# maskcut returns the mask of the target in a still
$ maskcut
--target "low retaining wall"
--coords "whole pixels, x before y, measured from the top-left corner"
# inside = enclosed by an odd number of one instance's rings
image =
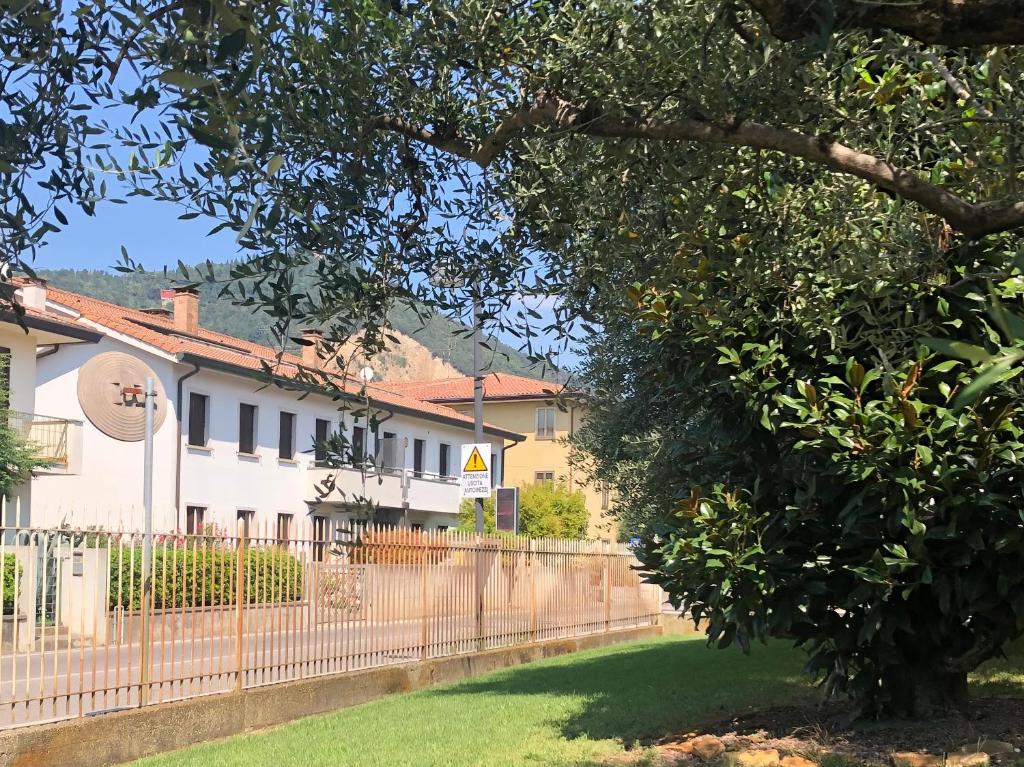
[[[153,754],[183,748],[194,744],[278,725],[295,719],[364,703],[393,693],[408,692],[554,656],[660,635],[662,626],[651,626],[546,642],[316,678],[191,699],[120,712],[13,730],[0,734],[0,767],[51,767],[55,765],[74,765],[78,767],[101,767],[127,762]]]

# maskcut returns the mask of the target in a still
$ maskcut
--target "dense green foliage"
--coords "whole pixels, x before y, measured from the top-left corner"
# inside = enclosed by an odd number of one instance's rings
[[[172,279],[159,272],[112,273],[98,270],[57,269],[40,271],[40,275],[48,279],[57,287],[121,305],[136,308],[160,306],[160,290],[172,285]],[[434,355],[467,374],[472,372],[472,341],[467,327],[420,307],[421,314],[406,306],[394,306],[388,315],[389,326],[409,336],[429,349]],[[212,264],[214,281],[200,285],[203,327],[258,343],[273,345],[279,343],[274,333],[274,319],[261,311],[259,307],[243,307],[218,297],[219,289],[217,285],[228,281],[231,264]],[[490,338],[483,359],[486,370],[536,376],[529,360],[514,348]],[[310,293],[315,291],[312,274],[307,273],[296,281],[295,290]],[[295,344],[285,338],[285,346],[295,350]]]
[[[989,271],[990,250],[972,245],[946,251],[922,242],[913,251],[884,253],[884,270],[869,262],[859,280],[849,262],[840,276],[827,264],[814,273],[758,253],[748,263],[773,267],[740,283],[732,275],[748,261],[712,264],[704,273],[680,269],[676,283],[632,287],[634,329],[646,339],[630,348],[608,337],[609,354],[590,373],[617,397],[603,407],[634,424],[632,434],[657,435],[639,497],[656,508],[645,520],[648,542],[642,558],[676,603],[709,622],[709,636],[723,646],[773,637],[793,638],[811,653],[810,667],[831,690],[849,690],[873,711],[912,714],[965,705],[965,674],[1024,632],[1024,528],[1019,499],[1024,483],[1020,368],[1006,367],[984,375],[991,387],[982,392],[977,382],[990,354],[1010,344],[1021,321],[1008,311],[1024,308],[1024,261],[1007,252],[998,271]],[[615,453],[631,449],[627,431],[610,428],[582,435],[603,470],[616,479]],[[996,305],[982,282],[959,277],[984,271],[991,275]]]
[[[190,545],[180,548],[155,547],[153,559],[154,570],[153,597],[155,609],[231,605],[236,603],[238,557],[235,548]],[[303,593],[304,573],[302,563],[283,548],[248,548],[244,564],[244,586],[247,603],[271,604],[291,602],[301,598]],[[121,546],[110,549],[109,606],[139,609],[142,597],[142,548]]]
[[[22,569],[14,554],[4,554],[0,566],[2,569],[2,585],[3,591],[2,610],[3,614],[10,614],[14,608],[14,598],[17,582],[20,578]]]
[[[560,484],[551,482],[532,483],[520,486],[520,507],[519,534],[531,537],[551,537],[573,539],[583,539],[587,537],[588,515],[583,494],[579,491],[570,491]],[[475,507],[472,499],[464,499],[459,507],[459,528],[466,531],[475,531]],[[497,533],[494,496],[484,499],[485,533]]]

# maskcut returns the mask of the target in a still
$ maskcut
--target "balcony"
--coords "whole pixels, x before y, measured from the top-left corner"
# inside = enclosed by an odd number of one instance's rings
[[[384,507],[415,511],[457,514],[460,501],[458,479],[404,468],[385,468],[368,466],[363,470],[353,466],[331,467],[311,466],[307,473],[307,500],[313,503],[340,504],[356,503],[365,499]]]
[[[8,426],[34,447],[39,460],[45,464],[37,470],[43,473],[77,473],[77,459],[80,453],[82,422],[31,413],[27,413],[5,410]]]

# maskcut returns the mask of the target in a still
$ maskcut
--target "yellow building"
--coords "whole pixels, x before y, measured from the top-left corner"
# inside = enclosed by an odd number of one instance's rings
[[[486,376],[484,382],[484,421],[497,427],[525,435],[525,441],[505,449],[504,474],[497,479],[504,486],[517,486],[527,483],[554,481],[563,484],[568,490],[584,492],[589,518],[588,537],[614,540],[617,532],[614,520],[610,515],[612,501],[606,488],[598,487],[584,474],[569,464],[569,447],[565,442],[573,436],[586,417],[586,408],[582,398],[554,383],[505,373],[493,373]],[[387,387],[407,396],[447,406],[472,416],[473,408],[473,377],[466,376],[440,380],[387,383]]]

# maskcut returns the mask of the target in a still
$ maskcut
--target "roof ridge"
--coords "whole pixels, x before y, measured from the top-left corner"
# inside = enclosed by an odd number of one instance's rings
[[[304,371],[317,374],[351,396],[358,396],[356,389],[361,389],[363,383],[346,372],[310,368],[304,365],[300,356],[205,328],[200,326],[201,334],[184,333],[173,326],[173,321],[146,313],[140,309],[117,304],[57,287],[48,287],[48,299],[76,310],[86,320],[130,336],[147,345],[173,355],[191,355],[243,371],[263,371],[265,363],[275,375],[294,380],[300,378]],[[426,415],[431,415],[469,426],[473,422],[472,418],[442,404],[425,401],[374,383],[366,387],[382,395],[370,397],[386,407],[390,405]],[[492,424],[484,424],[489,431],[507,435],[515,433]],[[329,390],[325,385],[324,392],[330,397]],[[237,342],[237,347],[225,341]]]

